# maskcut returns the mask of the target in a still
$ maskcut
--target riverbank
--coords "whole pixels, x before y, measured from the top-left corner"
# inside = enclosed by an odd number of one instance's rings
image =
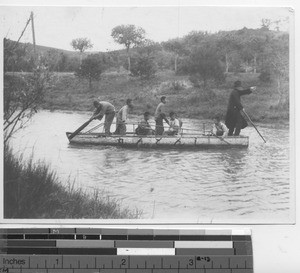
[[[5,147],[4,152],[4,218],[37,219],[78,219],[82,218],[93,219],[131,219],[140,218],[141,211],[133,211],[126,208],[122,208],[121,204],[118,200],[110,198],[100,191],[95,191],[92,195],[87,193],[83,190],[73,188],[70,182],[68,187],[62,185],[54,172],[44,162],[33,163],[33,159],[26,162],[20,157],[14,156],[10,148]]]
[[[277,93],[277,87],[275,83],[263,84],[259,81],[259,74],[228,74],[225,83],[217,87],[204,88],[202,87],[194,87],[190,81],[188,76],[177,76],[171,71],[160,71],[154,79],[147,81],[142,81],[136,78],[129,77],[126,73],[107,73],[103,75],[100,81],[94,82],[91,90],[89,90],[87,81],[77,79],[73,74],[53,74],[51,85],[45,95],[45,99],[42,108],[50,110],[92,111],[93,107],[92,103],[94,99],[98,98],[112,102],[118,110],[125,104],[127,98],[133,98],[135,107],[133,114],[142,115],[143,112],[148,111],[153,114],[162,94],[167,96],[167,111],[176,111],[181,118],[212,119],[216,114],[225,115],[229,96],[232,89],[233,82],[238,79],[242,81],[244,86],[257,86],[257,91],[251,95],[243,96],[242,101],[246,111],[253,120],[265,123],[282,122],[288,121],[289,117],[289,108],[288,103],[281,105],[278,104],[279,96]]]

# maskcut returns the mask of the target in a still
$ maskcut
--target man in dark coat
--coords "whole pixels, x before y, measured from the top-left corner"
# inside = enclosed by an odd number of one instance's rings
[[[243,107],[241,103],[241,98],[239,98],[243,95],[251,94],[256,88],[255,87],[251,87],[247,89],[242,88],[242,84],[241,81],[236,81],[234,84],[234,89],[231,93],[229,99],[226,116],[225,121],[225,123],[229,130],[228,135],[228,136],[232,136],[234,132],[234,136],[239,136],[241,129],[244,129],[248,125],[246,119],[241,115],[241,111],[243,111]]]

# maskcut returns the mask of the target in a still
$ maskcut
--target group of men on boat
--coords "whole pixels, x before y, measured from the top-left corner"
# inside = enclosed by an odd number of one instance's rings
[[[230,95],[225,120],[225,125],[221,120],[221,115],[217,115],[215,116],[211,134],[223,138],[227,136],[239,136],[241,130],[247,126],[247,122],[243,116],[244,109],[241,103],[241,96],[251,94],[257,87],[243,88],[240,80],[234,82],[234,86]],[[176,117],[176,113],[172,111],[169,114],[169,119],[167,118],[165,106],[167,102],[166,96],[162,96],[154,114],[155,122],[155,130],[153,130],[149,122],[151,114],[148,111],[144,113],[143,118],[138,124],[138,126],[134,132],[138,135],[175,135],[181,132],[182,122]],[[116,116],[116,129],[114,134],[119,135],[126,135],[126,124],[128,119],[128,115],[133,108],[133,104],[132,99],[127,99],[126,103],[116,114],[115,107],[110,102],[94,100],[94,105],[95,109],[90,121],[96,119],[101,120],[105,115],[104,125],[105,135],[111,135],[110,129],[115,116]],[[164,130],[164,120],[169,126],[167,131]]]

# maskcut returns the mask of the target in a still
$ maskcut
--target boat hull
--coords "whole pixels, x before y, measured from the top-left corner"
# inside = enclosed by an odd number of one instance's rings
[[[245,136],[238,136],[226,137],[223,141],[220,137],[203,135],[173,136],[148,136],[126,135],[123,136],[119,135],[106,136],[103,134],[96,133],[92,133],[88,134],[80,133],[70,140],[70,144],[91,145],[116,146],[128,148],[149,148],[153,149],[168,148],[179,149],[212,148],[232,148],[236,147],[241,148],[247,148],[249,144],[249,137]],[[67,132],[67,137],[71,134]]]

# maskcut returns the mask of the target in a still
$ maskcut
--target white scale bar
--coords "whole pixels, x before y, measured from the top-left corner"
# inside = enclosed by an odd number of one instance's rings
[[[117,248],[117,255],[175,255],[175,248]]]
[[[251,230],[245,229],[233,229],[232,231],[232,235],[249,235],[253,234],[251,232]]]
[[[233,248],[233,242],[231,241],[175,241],[175,248]]]

